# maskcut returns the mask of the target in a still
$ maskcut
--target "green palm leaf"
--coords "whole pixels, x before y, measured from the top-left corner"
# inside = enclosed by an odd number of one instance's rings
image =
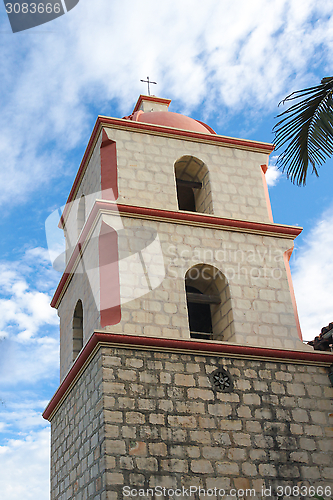
[[[305,185],[308,171],[309,163],[312,168],[312,172],[318,176],[318,167],[324,163],[333,153],[333,77],[326,77],[321,80],[321,85],[294,92],[285,98],[282,103],[295,100],[299,101],[277,116],[281,120],[272,128],[275,135],[275,144],[277,149],[284,148],[277,161],[277,166],[286,172],[288,178],[298,185]]]

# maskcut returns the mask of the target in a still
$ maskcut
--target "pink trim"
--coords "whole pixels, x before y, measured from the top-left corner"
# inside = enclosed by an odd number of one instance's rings
[[[75,359],[74,363],[71,368],[67,375],[63,381],[60,385],[43,413],[43,418],[47,420],[59,402],[66,392],[69,387],[86,361],[98,342],[97,338],[95,333],[93,333],[88,342],[80,353]]]
[[[104,222],[102,222],[99,238],[99,263],[100,285],[100,323],[102,328],[119,323],[121,319],[120,296],[120,291],[119,270],[118,263],[119,259],[118,252],[118,233]]]
[[[164,210],[103,202],[97,201],[95,204],[89,216],[78,244],[75,248],[72,256],[61,279],[51,302],[51,306],[55,307],[68,277],[72,271],[74,263],[79,254],[79,247],[84,242],[90,227],[91,227],[99,210],[108,210],[112,212],[137,215],[160,218],[161,220],[166,219],[185,222],[194,222],[217,226],[241,229],[252,231],[263,231],[272,235],[279,234],[289,237],[297,237],[301,232],[303,228],[290,226],[285,226],[277,224],[262,223],[232,219],[228,219],[195,213],[183,212],[176,212]]]
[[[267,165],[261,165],[261,169],[262,179],[265,195],[266,202],[269,219],[274,224],[272,210],[270,200],[268,188],[266,179],[265,175],[267,171],[268,168]]]
[[[218,135],[216,133],[210,126],[203,122],[199,120],[196,120],[197,122],[201,124],[212,134]]]
[[[113,205],[109,204],[111,210],[119,211],[119,213],[128,213],[152,217],[156,217],[183,221],[203,223],[209,225],[217,225],[227,227],[266,232],[274,234],[282,234],[288,236],[298,236],[303,229],[298,227],[267,223],[263,223],[241,220],[216,217],[197,213],[183,212],[177,212],[159,209],[150,208],[126,205]]]
[[[140,114],[141,115],[145,113],[141,110],[140,110],[138,111],[137,111],[131,115],[129,119],[133,120],[134,121],[139,121]]]
[[[102,141],[100,149],[101,165],[101,184],[102,198],[108,200],[113,201],[117,200],[118,196],[117,171],[117,156],[116,145],[115,141],[110,140],[107,135],[103,128],[102,135]]]
[[[64,272],[61,278],[53,298],[50,304],[53,307],[55,307],[57,301],[68,278],[71,273],[75,263],[79,255],[82,255],[82,245],[86,239],[91,226],[95,218],[96,214],[94,211],[95,205],[93,209],[90,213],[87,221],[84,227],[77,244],[76,245]]]
[[[133,113],[134,113],[139,110],[140,104],[141,106],[142,101],[148,101],[162,104],[166,104],[169,106],[171,102],[171,99],[160,98],[155,96],[150,96],[140,95],[136,104],[134,108]]]
[[[293,249],[294,248],[290,248],[290,249],[283,253],[284,260],[287,276],[289,288],[291,296],[291,300],[292,302],[295,319],[298,335],[301,341],[303,341],[302,333],[299,318],[296,300],[292,279],[292,277],[289,262]]]
[[[90,138],[84,154],[82,159],[76,176],[67,200],[63,213],[62,213],[59,225],[62,228],[67,217],[67,213],[70,208],[70,204],[75,198],[74,194],[78,185],[79,185],[81,180],[81,176],[87,160],[89,156],[96,137],[99,131],[100,123],[99,116],[97,119]]]
[[[44,419],[48,419],[55,409],[94,349],[100,343],[119,344],[124,346],[143,347],[194,351],[207,353],[208,355],[221,354],[230,354],[260,357],[293,361],[296,360],[331,364],[333,360],[333,354],[325,354],[317,351],[311,352],[307,352],[256,347],[245,346],[232,344],[223,344],[200,342],[189,340],[184,340],[126,335],[108,333],[110,334],[98,333],[94,332],[88,342],[75,361],[72,367],[64,380],[61,384],[48,405],[43,414]]]

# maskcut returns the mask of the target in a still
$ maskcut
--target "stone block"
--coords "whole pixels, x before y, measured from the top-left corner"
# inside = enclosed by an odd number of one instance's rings
[[[244,404],[249,405],[257,405],[257,406],[261,404],[261,400],[259,395],[254,393],[249,393],[247,394],[243,394],[243,398]]]
[[[141,424],[145,423],[145,416],[143,413],[137,412],[128,412],[126,415],[126,423],[129,424]]]
[[[175,374],[175,384],[178,386],[184,386],[191,387],[195,386],[195,381],[193,376],[192,375],[178,374],[179,373]]]
[[[217,473],[223,476],[226,475],[238,475],[239,473],[239,466],[237,463],[233,462],[218,462],[217,461],[216,466]]]
[[[196,417],[192,416],[185,416],[177,415],[173,416],[171,415],[167,417],[167,418],[169,425],[172,426],[191,428],[196,428],[197,426],[197,421]]]
[[[107,440],[106,443],[106,453],[109,455],[122,455],[126,454],[126,449],[125,442],[121,440],[117,440],[113,439],[111,440]]]
[[[106,480],[108,484],[119,485],[125,484],[124,483],[124,477],[122,473],[118,472],[108,472],[108,471],[104,474],[106,474]]]
[[[177,472],[182,473],[188,473],[188,465],[187,461],[178,459],[170,459],[166,460],[161,460],[161,466],[162,470],[167,471],[173,473]]]
[[[154,456],[166,456],[167,454],[167,447],[165,443],[150,443],[149,446],[149,453]]]
[[[219,447],[215,446],[203,446],[202,451],[202,455],[205,459],[210,460],[221,460],[225,455],[225,450]]]
[[[129,455],[132,456],[146,456],[147,454],[147,445],[145,442],[139,441],[132,441],[130,444],[129,451]]]
[[[214,470],[210,461],[208,460],[200,459],[202,460],[191,460],[190,468],[193,473],[202,474],[210,474],[214,473]]]
[[[302,409],[294,409],[296,410],[292,410],[292,412],[293,420],[296,422],[307,422],[309,421],[309,417],[307,411]]]
[[[157,458],[149,457],[139,457],[135,459],[136,465],[139,470],[153,471],[157,471],[158,469],[158,463],[156,459]]]

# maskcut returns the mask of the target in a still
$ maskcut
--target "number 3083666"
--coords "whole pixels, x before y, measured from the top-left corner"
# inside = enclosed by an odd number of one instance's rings
[[[5,5],[7,14],[15,13],[19,14],[19,13],[23,14],[28,13],[34,14],[37,13],[41,14],[46,13],[61,13],[61,3],[50,4],[52,3],[30,3],[32,4],[25,3],[19,4],[21,3],[6,3]]]
[[[276,491],[278,497],[282,496],[285,497],[296,497],[300,496],[309,497],[316,497],[316,498],[325,496],[326,497],[330,497],[332,493],[332,490],[330,486],[316,486],[318,487],[304,485],[300,486],[286,486],[277,486]]]

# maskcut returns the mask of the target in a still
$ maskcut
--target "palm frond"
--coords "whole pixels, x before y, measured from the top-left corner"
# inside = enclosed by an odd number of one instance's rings
[[[322,78],[320,85],[294,92],[286,97],[279,105],[291,101],[298,101],[276,117],[281,119],[274,127],[276,149],[283,148],[277,160],[277,166],[286,172],[288,178],[298,185],[305,185],[308,172],[309,163],[312,168],[312,173],[318,176],[318,167],[324,163],[333,153],[333,77]]]

